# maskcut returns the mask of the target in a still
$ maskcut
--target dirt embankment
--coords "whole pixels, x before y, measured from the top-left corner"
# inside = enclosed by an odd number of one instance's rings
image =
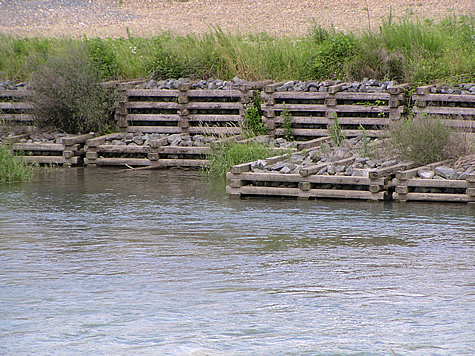
[[[401,0],[396,2],[389,0],[271,0],[267,1],[247,0],[22,0],[16,1],[0,0],[0,33],[10,33],[22,36],[45,36],[60,37],[64,36],[113,37],[126,37],[128,32],[136,36],[150,36],[166,31],[179,34],[199,33],[208,32],[214,27],[219,27],[226,32],[256,33],[263,32],[281,36],[306,34],[313,23],[326,27],[332,25],[342,30],[362,30],[376,27],[391,14],[397,17],[407,15],[423,18],[440,19],[449,14],[475,14],[475,0]]]

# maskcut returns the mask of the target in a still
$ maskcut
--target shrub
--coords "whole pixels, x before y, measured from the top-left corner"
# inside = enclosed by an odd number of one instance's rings
[[[45,64],[40,66],[35,75],[33,85],[36,90],[32,100],[34,104],[34,113],[39,127],[47,127],[51,126],[69,133],[81,133],[93,131],[100,131],[105,127],[110,125],[108,113],[105,108],[111,101],[106,92],[100,85],[100,75],[92,60],[87,56],[87,49],[83,45],[71,45],[67,51],[48,58]]]
[[[418,164],[423,165],[442,160],[447,158],[447,148],[451,138],[452,133],[450,129],[442,124],[438,118],[433,118],[426,116],[418,118],[410,118],[394,122],[390,127],[390,139],[398,153],[404,158],[413,161]]]

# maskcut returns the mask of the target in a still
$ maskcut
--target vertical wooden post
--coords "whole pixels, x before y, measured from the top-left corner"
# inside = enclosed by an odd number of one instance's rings
[[[405,91],[410,85],[406,83],[389,88],[388,91],[390,95],[389,104],[388,102],[389,110],[389,118],[392,120],[399,120],[406,111],[406,96]]]
[[[188,92],[191,86],[189,83],[183,83],[178,86],[179,92],[177,100],[179,107],[178,113],[180,117],[178,125],[181,129],[183,133],[187,133],[190,125],[188,117],[189,113],[188,104],[189,101]]]

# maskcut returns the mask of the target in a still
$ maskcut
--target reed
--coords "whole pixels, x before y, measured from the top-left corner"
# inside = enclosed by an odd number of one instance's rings
[[[38,164],[30,164],[17,157],[14,156],[11,151],[7,146],[0,145],[0,184],[5,183],[10,183],[27,181],[31,180],[31,179],[36,172],[38,168]]]

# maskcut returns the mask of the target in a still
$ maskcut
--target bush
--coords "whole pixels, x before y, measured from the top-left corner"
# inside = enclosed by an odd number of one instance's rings
[[[262,100],[260,96],[260,91],[256,90],[253,95],[253,97],[249,106],[246,111],[244,119],[243,128],[246,134],[250,136],[258,136],[263,135],[267,133],[267,128],[262,121],[262,112],[261,108]]]
[[[390,138],[395,148],[402,157],[421,165],[439,161],[448,158],[448,149],[452,134],[452,131],[441,123],[439,119],[425,116],[421,118],[410,118],[394,122],[390,127]]]
[[[35,75],[33,85],[35,89],[35,94],[32,99],[34,106],[34,113],[37,123],[41,127],[53,127],[72,134],[90,132],[90,131],[99,132],[111,124],[108,113],[105,106],[112,101],[107,95],[106,90],[100,86],[100,74],[94,63],[88,56],[87,48],[82,45],[69,46],[69,50],[49,57],[45,64],[40,66]]]

